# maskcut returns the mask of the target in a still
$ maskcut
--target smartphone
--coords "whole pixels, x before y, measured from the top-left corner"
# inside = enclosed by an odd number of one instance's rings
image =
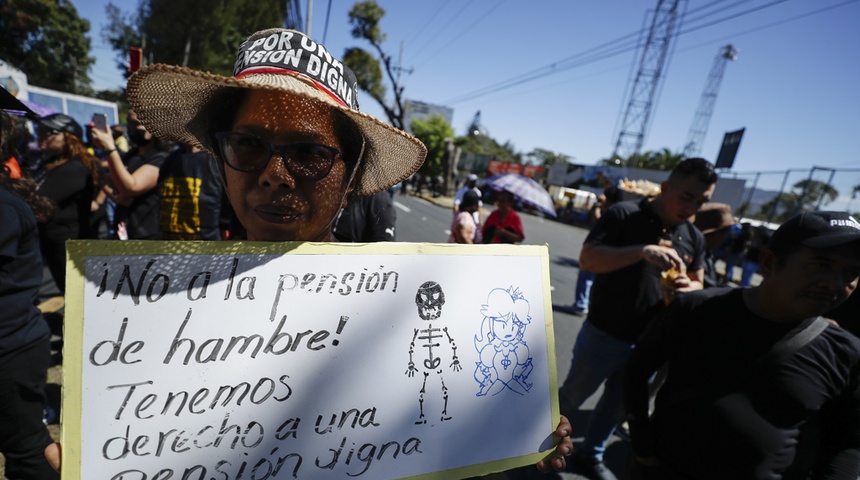
[[[94,128],[103,131],[107,131],[107,119],[105,114],[95,113],[92,118],[93,124],[94,124]]]

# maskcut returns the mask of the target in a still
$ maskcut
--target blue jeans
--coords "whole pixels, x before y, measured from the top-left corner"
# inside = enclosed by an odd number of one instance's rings
[[[593,412],[587,427],[583,444],[576,449],[581,454],[602,461],[608,440],[623,417],[622,392],[622,371],[633,347],[630,343],[607,334],[586,321],[584,322],[574,345],[571,367],[567,377],[559,392],[559,400],[562,414],[568,415],[577,409],[605,382],[604,390]]]
[[[574,307],[580,310],[587,311],[590,303],[590,291],[597,273],[584,271],[580,270],[578,275],[576,287]]]

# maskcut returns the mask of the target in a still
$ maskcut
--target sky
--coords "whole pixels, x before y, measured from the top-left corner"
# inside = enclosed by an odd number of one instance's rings
[[[623,111],[642,50],[634,47],[658,0],[612,0],[598,1],[540,0],[521,2],[510,0],[430,0],[418,1],[376,0],[386,13],[379,25],[387,37],[383,47],[405,69],[401,80],[406,98],[454,108],[452,127],[461,136],[479,110],[482,125],[496,141],[512,143],[523,154],[539,148],[570,155],[574,163],[591,165],[613,154]],[[685,15],[664,70],[659,93],[652,110],[643,150],[682,150],[718,52],[729,43],[739,51],[736,60],[726,66],[700,156],[715,161],[725,132],[746,128],[732,171],[751,182],[760,171],[757,187],[777,189],[786,178],[789,185],[809,177],[826,182],[832,174],[843,204],[851,201],[851,188],[860,183],[860,148],[856,145],[860,123],[860,0],[680,0]],[[371,48],[367,42],[352,38],[347,14],[355,0],[314,0],[309,35],[338,57],[349,47]],[[100,36],[107,0],[72,0],[80,16],[91,21],[92,54],[98,59],[91,75],[97,88],[116,88],[124,82],[113,61],[114,54]],[[359,94],[362,111],[384,119],[381,108],[368,96]],[[138,0],[113,0],[125,12],[133,11]],[[516,82],[511,88],[492,88]]]

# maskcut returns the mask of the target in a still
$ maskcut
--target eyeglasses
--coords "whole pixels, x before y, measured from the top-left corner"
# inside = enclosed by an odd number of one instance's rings
[[[311,180],[318,180],[328,175],[339,152],[336,148],[311,142],[297,142],[281,145],[273,144],[254,135],[234,132],[215,133],[224,161],[233,169],[244,172],[252,172],[262,170],[267,166],[274,153],[277,152],[288,170],[294,176]]]

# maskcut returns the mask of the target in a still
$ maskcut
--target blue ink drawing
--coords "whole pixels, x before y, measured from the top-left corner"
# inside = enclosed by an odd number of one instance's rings
[[[474,345],[480,357],[473,377],[481,387],[476,396],[496,395],[507,389],[521,395],[527,393],[533,385],[527,380],[533,369],[532,361],[527,343],[523,339],[526,327],[532,321],[529,312],[529,303],[518,289],[513,286],[507,289],[496,288],[489,293],[486,304],[482,306],[481,312],[484,316],[479,334],[474,337]]]
[[[415,424],[427,424],[424,403],[428,380],[431,374],[439,380],[443,405],[441,415],[441,421],[446,421],[452,418],[448,413],[448,402],[449,396],[448,389],[444,381],[442,359],[439,352],[446,338],[452,352],[452,360],[449,366],[453,372],[459,372],[462,368],[458,359],[456,343],[449,333],[447,327],[440,327],[438,323],[434,324],[441,316],[445,298],[444,293],[438,283],[429,280],[419,287],[416,294],[415,301],[420,318],[425,321],[423,328],[413,328],[413,336],[409,348],[409,360],[406,375],[411,378],[420,371],[423,375],[422,387],[419,392],[419,416]],[[424,358],[418,359],[423,369],[416,365],[415,356]]]

